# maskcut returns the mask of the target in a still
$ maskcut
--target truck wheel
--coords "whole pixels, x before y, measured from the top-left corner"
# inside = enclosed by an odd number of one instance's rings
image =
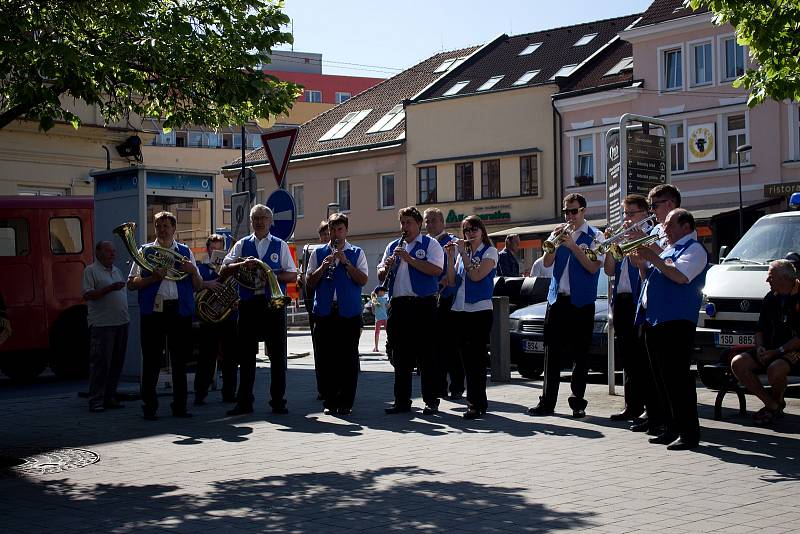
[[[30,351],[25,352],[8,352],[3,354],[0,363],[0,370],[9,378],[16,382],[29,382],[38,377],[47,366],[44,352]]]
[[[540,377],[543,371],[543,370],[534,364],[527,362],[522,363],[517,363],[517,369],[520,374],[523,378],[532,379],[536,379]]]
[[[52,370],[58,377],[67,379],[84,378],[88,376],[89,368],[89,337],[87,321],[87,307],[82,305],[70,308],[64,311],[54,324],[51,330],[50,339],[50,366]]]

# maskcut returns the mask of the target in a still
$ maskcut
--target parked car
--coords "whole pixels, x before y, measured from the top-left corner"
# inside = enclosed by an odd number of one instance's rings
[[[511,363],[516,364],[518,372],[524,377],[533,379],[540,377],[544,369],[544,341],[543,336],[545,315],[547,308],[547,301],[521,308],[510,315]],[[589,369],[599,371],[605,371],[607,367],[608,301],[607,297],[608,279],[601,267],[598,285],[598,295],[595,305],[595,319],[591,345],[589,351]],[[618,358],[615,368],[620,368]]]

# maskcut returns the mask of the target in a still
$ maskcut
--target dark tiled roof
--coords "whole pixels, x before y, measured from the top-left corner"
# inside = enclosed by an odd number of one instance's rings
[[[642,19],[636,24],[636,28],[659,23],[681,18],[706,12],[708,11],[708,7],[702,7],[695,11],[689,7],[685,7],[683,0],[655,0],[642,15]]]
[[[608,86],[615,86],[631,82],[633,78],[632,66],[618,74],[606,74],[623,60],[623,59],[633,57],[632,46],[629,42],[617,39],[583,67],[574,77],[570,77],[567,84],[561,87],[560,94],[576,91],[581,91],[596,88],[601,89]]]
[[[471,47],[463,49],[439,53],[353,97],[349,100],[328,110],[305,123],[301,126],[293,153],[292,159],[309,154],[343,151],[357,147],[362,147],[395,141],[406,130],[404,120],[388,131],[366,134],[367,130],[395,106],[417,94],[443,74],[434,72],[444,61],[468,55],[479,47]],[[342,138],[319,142],[320,138],[349,113],[368,109],[373,109],[357,126]],[[267,158],[263,148],[259,148],[246,155],[247,163],[265,162]],[[225,167],[241,166],[241,158]]]
[[[512,88],[514,83],[527,71],[541,70],[529,83],[519,87],[553,83],[549,79],[565,65],[579,65],[605,45],[615,36],[638,18],[638,14],[626,16],[580,24],[509,37],[504,35],[488,45],[485,50],[453,71],[423,95],[424,99],[442,97],[456,82],[469,80],[469,84],[456,94],[458,95],[476,93],[478,88],[492,76],[505,75],[491,90]],[[598,35],[588,43],[581,46],[573,46],[581,37],[592,32]],[[528,45],[541,42],[541,46],[531,54],[519,55]]]

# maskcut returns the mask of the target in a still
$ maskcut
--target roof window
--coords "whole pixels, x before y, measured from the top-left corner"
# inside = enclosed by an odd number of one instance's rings
[[[460,57],[451,59],[445,61],[441,64],[435,69],[434,73],[439,73],[454,69],[463,63],[467,58],[465,57]]]
[[[494,76],[490,78],[479,87],[478,86],[477,91],[483,91],[487,90],[491,88],[504,78],[504,75],[497,75],[499,76]]]
[[[541,41],[536,43],[534,43],[530,44],[517,55],[521,56],[524,55],[528,55],[532,53],[542,45]]]
[[[525,85],[531,80],[539,74],[540,70],[532,70],[526,72],[518,79],[512,84],[514,86]]]
[[[404,109],[402,103],[395,106],[373,125],[367,132],[368,134],[392,130],[404,119],[405,115]]]
[[[633,57],[626,57],[619,61],[617,64],[604,74],[604,76],[617,75],[624,71],[633,70]]]
[[[322,136],[318,141],[323,141],[343,138],[348,133],[368,115],[373,109],[367,109],[365,110],[357,111],[348,113],[335,125]]]
[[[577,65],[578,64],[573,64],[569,65],[566,65],[560,68],[549,80],[554,80],[558,77],[566,77],[570,75]]]
[[[471,82],[467,80],[465,81],[460,81],[455,84],[449,89],[443,93],[443,96],[448,96],[455,95]]]
[[[586,34],[581,37],[573,46],[582,46],[587,44],[593,40],[597,35],[597,33],[589,33],[591,34]]]

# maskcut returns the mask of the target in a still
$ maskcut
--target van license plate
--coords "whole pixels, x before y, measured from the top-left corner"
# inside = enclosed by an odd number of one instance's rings
[[[544,353],[544,345],[543,341],[523,340],[523,351],[527,353]]]
[[[715,336],[715,345],[722,347],[727,347],[743,345],[754,345],[754,334],[733,334],[717,333]]]

